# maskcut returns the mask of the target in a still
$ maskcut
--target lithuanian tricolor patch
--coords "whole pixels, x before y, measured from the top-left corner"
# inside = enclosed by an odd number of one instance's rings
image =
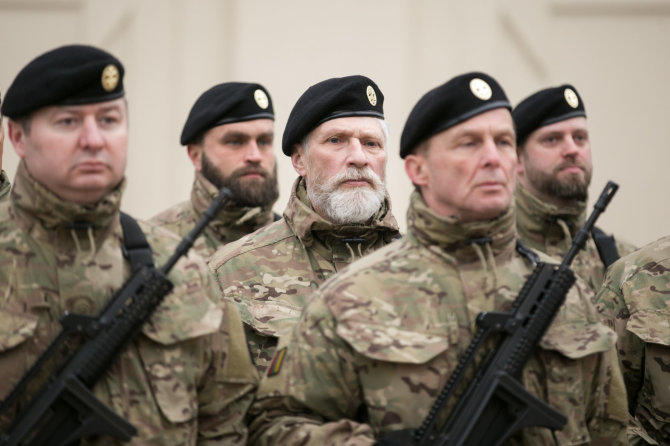
[[[266,376],[270,377],[276,375],[280,372],[287,349],[285,346],[276,352],[270,367]]]

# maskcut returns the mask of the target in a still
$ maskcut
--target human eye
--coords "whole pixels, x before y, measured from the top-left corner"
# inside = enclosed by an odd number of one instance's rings
[[[584,142],[588,141],[588,135],[583,133],[578,133],[574,136],[574,140],[577,142]]]
[[[77,122],[77,119],[72,115],[67,114],[64,114],[57,116],[55,120],[55,124],[59,127],[65,128],[69,128],[74,127]]]
[[[498,139],[498,143],[500,146],[507,147],[514,147],[515,143],[515,139],[510,136],[504,136]]]
[[[381,148],[382,146],[381,142],[373,139],[374,140],[370,140],[364,141],[364,145],[367,147],[372,148]]]
[[[108,114],[100,117],[100,121],[102,125],[108,127],[113,126],[119,123],[120,122],[120,118],[118,115],[114,114]]]
[[[339,136],[332,136],[327,139],[327,141],[328,143],[333,144],[339,144],[343,141],[342,140]]]
[[[541,142],[544,144],[548,145],[552,145],[556,144],[559,140],[559,138],[557,136],[553,135],[549,135],[542,138]]]
[[[273,141],[273,139],[268,137],[264,137],[257,140],[257,145],[260,147],[266,147],[272,145]]]
[[[459,146],[461,147],[468,148],[474,147],[476,145],[476,141],[472,138],[464,138],[459,142]]]

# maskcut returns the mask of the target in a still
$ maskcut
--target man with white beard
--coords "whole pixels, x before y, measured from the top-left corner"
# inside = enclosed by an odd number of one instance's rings
[[[225,297],[237,304],[242,314],[251,353],[259,373],[263,374],[268,368],[274,354],[278,336],[296,323],[308,297],[327,279],[358,258],[389,243],[398,237],[398,229],[384,184],[388,134],[383,114],[383,96],[377,85],[367,77],[357,75],[330,79],[311,86],[297,101],[288,119],[283,135],[282,150],[291,160],[299,176],[293,185],[290,198],[282,219],[221,248],[210,260],[210,268],[214,271]]]

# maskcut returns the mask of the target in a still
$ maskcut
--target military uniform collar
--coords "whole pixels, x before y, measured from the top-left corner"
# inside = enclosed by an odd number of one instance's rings
[[[325,219],[315,212],[307,196],[304,179],[300,176],[294,183],[288,205],[284,213],[284,219],[294,233],[300,240],[304,246],[317,250],[323,257],[330,259],[341,249],[347,249],[344,244],[353,244],[364,253],[371,247],[391,242],[398,234],[398,225],[391,212],[390,201],[386,198],[383,205],[373,217],[369,223],[360,225],[337,225]]]
[[[106,228],[119,213],[122,194],[125,187],[125,179],[111,192],[94,205],[82,205],[63,200],[47,189],[34,179],[27,170],[24,161],[19,164],[16,174],[11,200],[20,213],[24,213],[32,219],[36,219],[47,230],[65,229],[69,230],[87,227],[94,229]]]
[[[559,207],[542,201],[533,195],[522,185],[518,183],[515,192],[515,201],[517,209],[517,226],[521,240],[527,240],[534,245],[542,246],[553,245],[565,240],[569,243],[579,229],[583,226],[586,216],[586,201],[578,201],[568,206]],[[567,238],[566,229],[569,234]]]
[[[214,232],[218,240],[225,243],[236,240],[242,236],[270,223],[273,221],[273,216],[272,207],[267,208],[257,207],[246,207],[238,206],[234,205],[224,206],[213,221],[208,226],[208,230]],[[198,216],[202,216],[219,192],[217,188],[203,176],[201,172],[196,172],[191,194],[191,202],[194,210]]]
[[[445,255],[463,261],[469,261],[478,258],[476,246],[473,250],[473,245],[483,246],[488,245],[491,249],[493,254],[496,258],[502,253],[514,251],[517,237],[515,226],[514,207],[511,206],[499,216],[491,220],[465,223],[460,222],[457,218],[440,216],[430,209],[419,192],[414,190],[410,198],[410,205],[407,213],[408,233],[421,244],[440,255]]]

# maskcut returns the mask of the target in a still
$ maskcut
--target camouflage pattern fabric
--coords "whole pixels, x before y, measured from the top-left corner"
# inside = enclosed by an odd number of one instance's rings
[[[472,338],[475,317],[482,311],[509,310],[532,268],[530,261],[516,251],[515,217],[512,209],[493,221],[463,224],[440,217],[430,211],[418,193],[414,191],[408,213],[408,236],[363,258],[322,285],[304,309],[300,322],[279,342],[276,360],[263,378],[251,412],[250,445],[364,445],[388,431],[419,427]],[[626,403],[623,379],[616,362],[615,333],[600,322],[588,287],[578,280],[521,376],[525,387],[568,417],[564,430],[555,433],[543,428],[529,428],[516,435],[508,444],[551,445],[625,444]],[[473,241],[485,237],[490,241],[481,246]]]
[[[274,214],[271,207],[267,209],[259,207],[240,207],[235,205],[223,207],[216,217],[201,234],[193,248],[198,254],[206,260],[210,259],[218,248],[258,229],[274,221]],[[218,194],[218,189],[203,176],[200,172],[196,172],[190,200],[175,205],[153,217],[150,221],[155,224],[177,234],[181,237],[186,236],[192,229]]]
[[[2,170],[0,174],[0,201],[4,200],[5,199],[9,196],[11,188],[11,184],[7,175],[6,171]]]
[[[169,276],[175,287],[158,308],[142,331],[113,364],[93,389],[96,396],[135,426],[139,434],[129,443],[122,443],[109,437],[83,443],[87,445],[181,445],[246,444],[245,414],[251,402],[257,381],[257,374],[246,349],[241,319],[235,307],[221,302],[215,281],[201,257],[190,254],[179,261]],[[36,359],[61,330],[59,320],[65,311],[95,315],[129,276],[129,266],[122,256],[122,233],[118,216],[123,184],[92,207],[62,201],[31,178],[21,162],[11,197],[0,205],[0,290],[0,398],[4,399]],[[179,241],[175,235],[140,221],[141,227],[153,249],[155,264],[162,265],[174,251]],[[48,377],[55,369],[47,367],[42,370],[40,378]],[[22,404],[34,393],[36,385],[28,389]],[[0,431],[11,420],[0,420]],[[77,229],[70,224],[75,221],[80,222]]]
[[[601,289],[596,298],[598,308],[618,334],[617,347],[628,393],[629,407],[642,429],[631,430],[631,438],[644,437],[644,431],[660,445],[670,445],[670,237],[665,237],[650,244],[614,263],[610,268]]]
[[[515,193],[515,202],[517,210],[517,230],[520,238],[525,245],[556,258],[564,257],[571,245],[573,237],[583,225],[587,216],[587,202],[575,202],[574,206],[559,207],[541,201],[534,196],[518,182]],[[599,255],[591,234],[584,249],[576,257],[572,264],[572,270],[587,282],[591,289],[597,292],[602,284],[606,269]],[[623,256],[634,251],[636,247],[615,237],[616,245],[619,255]]]
[[[308,298],[320,284],[356,259],[391,242],[399,233],[388,199],[383,207],[373,218],[371,224],[342,226],[335,225],[319,216],[312,208],[308,201],[303,179],[299,178],[294,184],[284,218],[219,250],[209,263],[216,276],[225,297],[238,305],[244,322],[252,357],[260,373],[264,372],[273,356],[278,334],[291,328],[297,321]]]

